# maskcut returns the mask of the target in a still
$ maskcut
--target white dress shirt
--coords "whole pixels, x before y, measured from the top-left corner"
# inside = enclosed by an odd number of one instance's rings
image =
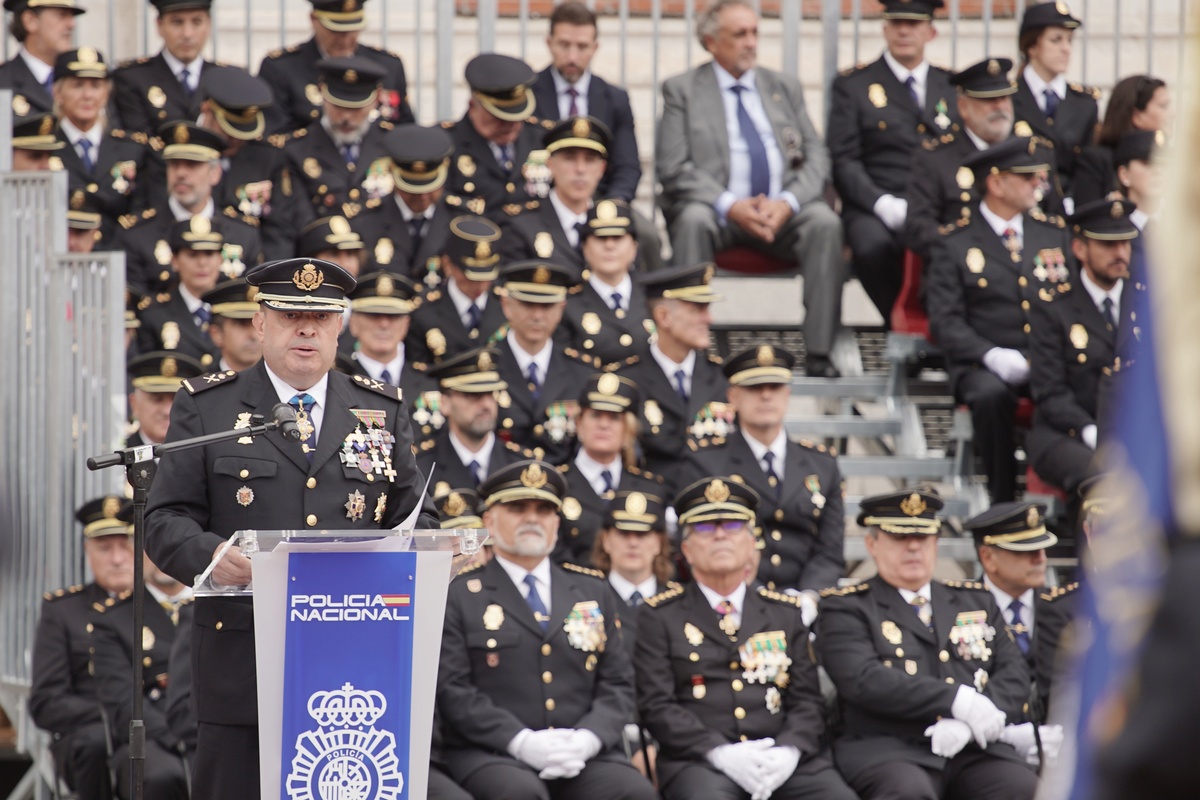
[[[635,584],[619,574],[615,570],[609,572],[608,581],[621,599],[627,604],[631,595],[636,591],[640,593],[643,600],[653,597],[657,592],[658,584],[653,574],[644,581]]]
[[[760,468],[765,470],[764,458],[767,452],[771,452],[774,456],[772,468],[781,483],[783,481],[787,439],[786,433],[781,429],[769,447],[763,444],[742,429],[742,433],[757,461]]]
[[[619,455],[607,464],[602,464],[591,457],[585,450],[581,448],[575,458],[574,464],[598,496],[602,495],[606,490],[603,475],[604,471],[609,473],[612,485],[614,491],[618,489],[622,470],[622,464]]]
[[[323,419],[323,413],[326,403],[328,384],[328,374],[324,375],[316,384],[306,390],[299,390],[291,386],[273,372],[270,367],[264,364],[270,380],[281,403],[289,404],[293,397],[299,394],[308,394],[314,399],[315,403],[309,415],[309,419],[314,428],[314,435],[319,443],[320,437],[320,430]]]
[[[567,207],[559,198],[556,189],[552,189],[549,194],[549,200],[564,231],[572,247],[579,247],[580,235],[576,225],[581,224],[586,224],[588,215],[586,209],[582,214],[578,214]]]
[[[650,345],[651,355],[663,371],[672,387],[676,387],[675,373],[682,369],[685,374],[684,381],[686,393],[690,397],[692,393],[692,378],[696,361],[696,351],[690,351],[682,363],[676,363],[671,358],[664,354],[655,342]]]
[[[193,294],[181,283],[178,287],[181,299],[185,302],[189,312],[194,315],[197,309],[201,307],[211,310],[211,307]]]
[[[629,310],[632,282],[628,272],[616,286],[612,286],[603,281],[593,272],[588,279],[589,283],[600,297],[606,306],[612,308],[612,297],[614,293],[621,293],[621,309]]]
[[[999,238],[1003,238],[1006,229],[1011,228],[1016,234],[1018,242],[1023,243],[1023,215],[1019,213],[1011,219],[1006,220],[1000,217],[989,208],[985,198],[980,204],[980,214]]]
[[[907,603],[912,604],[913,599],[918,596],[925,598],[926,604],[930,604],[932,600],[931,593],[931,584],[927,583],[916,592],[906,589],[897,587],[897,590],[905,601]]]
[[[916,68],[909,70],[893,57],[889,50],[884,50],[883,57],[886,63],[901,84],[905,84],[910,74],[914,79],[913,88],[917,95],[919,108],[924,109],[926,100],[927,84],[930,63],[923,60]]]
[[[525,582],[526,576],[532,574],[535,580],[539,597],[542,601],[545,608],[552,613],[551,602],[551,574],[550,561],[547,557],[530,571],[506,559],[502,553],[497,550],[496,559],[524,598],[528,599],[530,588]]]
[[[727,617],[732,619],[734,625],[740,626],[743,612],[746,593],[746,586],[745,582],[739,582],[735,590],[728,595],[721,595],[698,581],[696,584],[700,589],[711,608],[715,609],[718,604],[724,600],[728,600],[733,605],[733,610]]]
[[[547,380],[548,370],[553,350],[553,340],[548,340],[537,354],[531,354],[524,350],[517,341],[514,333],[510,331],[507,335],[506,339],[516,359],[521,375],[528,377],[529,363],[536,363],[538,368],[538,377],[540,385],[544,386]]]
[[[53,72],[53,64],[47,64],[32,54],[22,46],[19,48],[18,53],[39,84],[44,84],[50,77]]]
[[[449,435],[450,442],[462,464],[467,467],[473,460],[478,464],[480,476],[485,477],[489,471],[490,460],[495,442],[495,437],[493,433],[489,432],[483,444],[477,452],[473,452],[450,430]]]
[[[464,326],[469,326],[469,319],[468,309],[473,304],[480,308],[481,319],[486,307],[489,293],[485,292],[478,298],[473,300],[460,290],[454,280],[448,280],[446,286],[447,294],[450,298]]]
[[[204,58],[200,55],[192,61],[185,64],[164,48],[162,54],[176,80],[180,80],[180,74],[185,67],[188,71],[188,89],[193,92],[197,90]]]
[[[418,215],[409,208],[400,195],[394,194],[393,196],[396,204],[401,214],[403,220],[407,223],[411,222]],[[437,203],[433,203],[423,212],[419,215],[428,222],[432,218],[437,207]]]
[[[168,207],[176,222],[190,220],[194,216],[200,216],[212,220],[215,210],[215,205],[211,195],[204,207],[200,212],[194,214],[187,209],[173,196],[168,198]]]
[[[93,124],[91,128],[85,132],[72,123],[69,119],[61,118],[59,123],[70,144],[82,160],[84,154],[79,142],[85,139],[91,144],[90,157],[94,164],[97,160],[103,136],[103,127],[99,124]]]
[[[374,359],[359,351],[356,355],[357,360],[361,363],[371,377],[376,380],[381,380],[381,376],[384,369],[388,370],[393,382],[399,382],[405,361],[405,346],[403,342],[398,345],[396,356],[387,362],[382,362]]]
[[[1042,111],[1046,112],[1046,99],[1044,93],[1047,88],[1051,89],[1058,97],[1060,102],[1065,99],[1067,88],[1065,75],[1060,74],[1047,83],[1037,73],[1031,63],[1024,68],[1022,74],[1035,100]]]
[[[566,91],[573,86],[578,93],[575,99],[576,110],[578,116],[587,116],[589,112],[588,99],[588,92],[590,88],[591,75],[590,70],[584,72],[575,84],[570,84],[555,68],[551,68],[550,72],[553,79],[558,103],[559,119],[566,119],[570,117],[571,98]]]
[[[1092,281],[1088,276],[1085,270],[1080,269],[1081,282],[1099,312],[1104,316],[1103,304],[1105,297],[1111,298],[1113,306],[1113,314],[1115,318],[1120,312],[1120,306],[1123,289],[1123,279],[1118,280],[1112,289],[1107,292]]]

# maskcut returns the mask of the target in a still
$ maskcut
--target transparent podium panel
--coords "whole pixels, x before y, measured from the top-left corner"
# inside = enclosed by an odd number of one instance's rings
[[[196,577],[192,594],[197,597],[231,597],[254,596],[253,583],[239,586],[219,584],[214,577],[216,566],[231,552],[240,552],[253,562],[255,554],[279,550],[290,552],[318,552],[342,550],[349,544],[362,553],[377,549],[381,552],[448,552],[452,554],[450,578],[479,557],[488,532],[480,529],[422,530],[403,531],[393,530],[244,530],[236,532],[218,552],[205,571]]]

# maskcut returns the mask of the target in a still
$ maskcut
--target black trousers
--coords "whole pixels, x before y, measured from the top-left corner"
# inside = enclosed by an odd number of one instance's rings
[[[946,762],[945,770],[939,771],[900,760],[882,763],[861,772],[851,784],[862,800],[1033,800],[1037,785],[1037,776],[1033,769],[1021,763],[980,753],[960,755]]]
[[[853,274],[857,277],[872,302],[883,317],[885,329],[890,326],[890,313],[903,285],[903,245],[899,234],[890,230],[872,213],[866,213],[859,209],[849,209],[843,208],[845,241],[851,249]]]
[[[471,795],[458,785],[438,766],[431,764],[428,777],[427,800],[472,800]]]
[[[573,800],[584,798],[588,800],[657,800],[658,795],[653,787],[631,764],[592,760],[576,778],[542,781],[532,768],[518,762],[492,764],[478,769],[461,782],[475,800]]]
[[[1015,500],[1016,491],[1015,424],[1014,418],[1019,398],[1028,392],[1028,387],[1012,387],[987,370],[981,368],[967,371],[958,380],[957,393],[960,400],[970,407],[976,451],[983,461],[989,493],[993,503]]]
[[[81,800],[112,800],[112,777],[110,771],[107,736],[103,722],[95,722],[80,727],[70,733],[56,739],[50,746],[59,773],[71,789],[76,792]]]
[[[747,800],[751,796],[724,774],[705,763],[697,762],[680,770],[663,789],[664,800]],[[856,796],[836,770],[831,767],[812,774],[794,774],[771,794],[771,800],[855,800]]]
[[[149,800],[188,800],[188,777],[185,773],[186,763],[179,755],[166,749],[154,741],[147,741],[144,765],[144,799]],[[127,742],[115,750],[113,764],[116,772],[118,797],[124,800],[132,797],[129,746]]]
[[[196,761],[193,767],[193,800],[258,800],[260,793],[258,726],[232,726],[201,722],[198,726]]]

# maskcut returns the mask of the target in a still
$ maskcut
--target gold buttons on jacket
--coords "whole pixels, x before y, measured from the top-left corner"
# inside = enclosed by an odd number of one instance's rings
[[[742,681],[738,679],[734,679],[731,685],[734,692],[740,692],[744,689],[744,685]]]
[[[306,517],[306,521],[307,525],[311,527],[317,525],[317,518],[315,514],[311,514]]]
[[[552,673],[548,671],[544,671],[541,676],[543,683],[548,684],[552,682],[553,678]]]
[[[554,711],[556,707],[556,704],[553,698],[548,698],[545,702],[545,707],[547,711]]]
[[[939,654],[939,660],[943,663],[949,662],[949,654],[946,650],[942,650]]]
[[[317,484],[315,477],[309,477],[306,482],[306,486],[308,489],[312,489],[316,488]]]
[[[223,629],[223,623],[222,621],[218,621],[215,625],[215,629],[219,631]]]
[[[486,646],[490,649],[494,649],[497,645],[497,641],[493,638],[489,638],[486,642]]]
[[[245,469],[242,469],[239,474],[239,478],[245,479],[249,477],[249,470]]]
[[[543,644],[541,648],[541,652],[543,656],[549,656],[551,653],[551,644]]]
[[[736,719],[743,720],[746,716],[746,712],[744,708],[738,707],[734,709],[734,715]]]

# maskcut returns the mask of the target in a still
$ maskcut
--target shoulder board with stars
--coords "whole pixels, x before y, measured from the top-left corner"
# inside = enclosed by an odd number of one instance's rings
[[[835,446],[827,446],[823,444],[816,443],[806,439],[801,439],[796,441],[800,446],[835,457],[837,456],[837,451]]]
[[[393,400],[402,401],[402,390],[398,387],[367,377],[360,375],[354,375],[351,379],[355,384],[364,389],[376,392],[376,393]]]
[[[563,354],[569,358],[584,364],[590,367],[595,366],[589,356],[581,354],[578,350],[570,347],[567,347],[562,350]]]
[[[833,597],[841,597],[863,593],[869,590],[870,584],[866,582],[846,587],[831,587],[823,590],[819,593],[822,598]]]
[[[987,592],[988,590],[982,582],[966,580],[945,580],[941,582],[947,587],[955,589],[961,589]]]
[[[146,220],[154,218],[157,213],[157,209],[151,208],[143,211],[141,215],[141,219]]]
[[[62,588],[52,591],[45,592],[43,596],[44,600],[48,601],[52,601],[76,594],[84,589],[84,585],[78,584],[66,588]]]
[[[664,478],[661,476],[651,472],[635,467],[626,467],[627,471],[640,477],[656,482],[660,484],[664,483]]]
[[[1040,593],[1040,598],[1046,601],[1053,602],[1068,596],[1076,592],[1080,586],[1080,582],[1074,582],[1065,586],[1054,587],[1048,592]]]
[[[569,571],[603,580],[605,579],[605,574],[599,570],[578,565],[567,562],[560,565],[565,569]]]
[[[390,121],[384,120],[380,120],[378,124],[380,128],[386,131],[390,131],[394,129],[395,125]]]
[[[1101,92],[1099,88],[1077,83],[1069,83],[1068,88],[1072,91],[1098,101],[1101,96]]]
[[[190,378],[183,381],[183,386],[192,396],[218,385],[226,384],[231,382],[236,378],[238,373],[232,370],[205,374],[195,378]]]
[[[280,150],[288,142],[290,137],[287,133],[277,133],[267,137],[267,142],[272,146]]]
[[[863,63],[858,63],[839,72],[839,76],[844,77],[849,76],[864,68],[867,64]]]
[[[124,139],[128,137],[128,134],[122,129],[112,129],[107,133],[114,138],[120,139]],[[146,134],[142,134],[143,138]]]
[[[762,598],[782,604],[796,607],[800,607],[801,602],[799,597],[786,594],[769,589],[765,587],[758,587],[757,594]]]
[[[128,230],[139,220],[136,214],[126,214],[120,216],[118,221],[122,228]]]
[[[713,355],[708,355],[707,358],[710,363],[716,366],[722,366],[724,362],[722,357]]]
[[[666,604],[682,596],[684,592],[683,588],[680,584],[672,583],[667,589],[645,600],[645,603],[653,609]]]
[[[476,562],[465,567],[456,574],[455,579],[467,574],[483,569],[484,563]]]

